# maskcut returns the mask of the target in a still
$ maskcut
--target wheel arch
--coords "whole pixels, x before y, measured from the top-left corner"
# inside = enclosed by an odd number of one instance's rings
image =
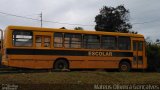
[[[67,62],[68,64],[68,69],[70,66],[70,64],[68,59],[63,57],[60,57],[56,59],[53,63],[53,69],[55,65],[55,63],[59,60],[63,60]]]
[[[119,67],[122,62],[126,62],[130,64],[130,67],[132,67],[132,65],[130,59],[127,58],[121,59],[119,63]]]

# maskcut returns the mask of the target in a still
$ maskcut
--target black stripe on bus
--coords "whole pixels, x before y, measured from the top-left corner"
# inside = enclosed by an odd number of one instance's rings
[[[13,55],[56,55],[71,56],[89,56],[88,52],[90,51],[85,51],[71,50],[48,50],[44,49],[46,50],[40,49],[6,49],[6,54]],[[118,57],[133,57],[133,53],[131,52],[112,52],[112,56],[115,57],[113,56]]]

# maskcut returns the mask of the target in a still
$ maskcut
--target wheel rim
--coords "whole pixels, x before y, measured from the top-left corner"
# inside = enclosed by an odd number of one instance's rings
[[[63,63],[59,63],[58,65],[58,69],[63,69],[64,68],[64,64]]]
[[[124,71],[128,71],[128,69],[127,65],[121,65],[121,70]]]

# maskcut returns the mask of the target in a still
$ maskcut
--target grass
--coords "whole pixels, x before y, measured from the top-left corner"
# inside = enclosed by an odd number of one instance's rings
[[[0,75],[0,83],[10,83],[27,84],[37,84],[41,83],[54,84],[109,84],[113,83],[113,84],[117,83],[118,84],[160,84],[160,73],[150,73],[132,72],[125,73],[121,72],[113,72],[95,71],[76,71],[72,72],[50,72],[32,73],[26,73],[8,74],[4,74]]]
[[[103,84],[140,84],[153,84],[160,85],[160,73],[151,73],[133,72],[114,72],[96,71],[75,71],[71,72],[49,72],[31,73],[26,73],[8,74],[1,74],[0,77],[0,84],[16,84],[21,85],[19,84],[27,85],[31,85],[28,87],[30,87],[33,85],[42,85],[40,86],[47,85],[52,85],[50,86],[57,85],[86,85]],[[30,90],[34,90],[36,88],[32,89]],[[39,89],[43,90],[42,88]],[[50,90],[50,89],[51,88],[47,89]],[[59,87],[62,88],[64,87]],[[64,89],[59,89],[62,90]],[[29,88],[29,90],[31,89]],[[80,90],[82,90],[81,88]]]

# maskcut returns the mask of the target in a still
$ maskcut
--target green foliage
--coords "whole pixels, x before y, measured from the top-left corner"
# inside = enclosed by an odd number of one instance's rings
[[[61,27],[60,29],[67,29],[65,27]]]
[[[75,27],[74,30],[85,30],[81,27]]]
[[[126,8],[122,5],[119,6],[115,7],[117,8],[104,6],[101,10],[100,8],[100,14],[98,14],[95,18],[96,25],[95,27],[96,31],[100,31],[115,32],[120,32],[127,33],[130,31],[128,30],[132,28],[132,26],[129,22],[128,24],[129,20],[129,10],[125,9]],[[136,32],[132,32],[134,31],[130,32],[131,33],[138,33]]]
[[[160,72],[160,45],[156,44],[158,43],[147,42],[146,45],[147,45],[146,50],[147,50],[147,54],[148,68],[150,71],[156,71]]]

